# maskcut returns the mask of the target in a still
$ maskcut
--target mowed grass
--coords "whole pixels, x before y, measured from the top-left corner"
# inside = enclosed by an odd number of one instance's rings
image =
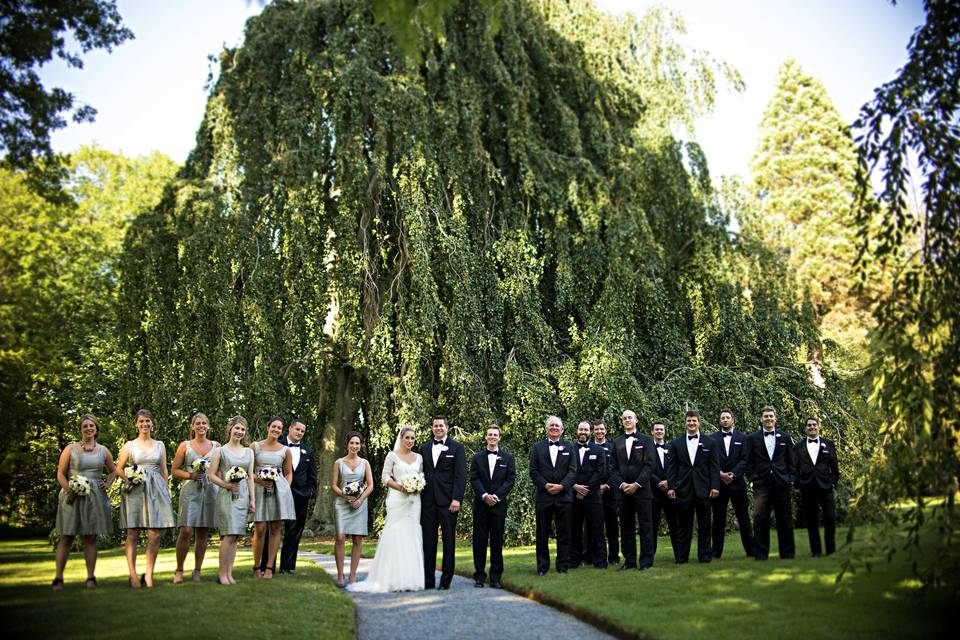
[[[192,583],[188,569],[184,584],[171,584],[175,563],[173,548],[161,550],[153,589],[134,589],[128,587],[126,563],[121,549],[100,552],[97,565],[98,589],[86,590],[83,585],[86,575],[82,553],[72,553],[65,572],[66,589],[54,593],[50,587],[54,569],[54,556],[46,540],[0,540],[0,638],[22,638],[116,639],[145,638],[245,638],[267,637],[351,639],[356,636],[353,600],[336,588],[325,572],[308,562],[299,562],[295,576],[278,576],[272,580],[255,580],[252,576],[252,557],[249,549],[239,549],[234,574],[239,584],[230,587],[216,584],[218,548],[208,548],[201,583]],[[188,557],[186,568],[192,569],[192,557]],[[144,564],[142,548],[138,568]]]
[[[659,640],[768,638],[774,640],[834,638],[936,638],[953,636],[946,612],[954,605],[947,594],[922,594],[905,560],[895,558],[892,564],[874,557],[873,572],[860,571],[844,578],[839,588],[835,581],[842,559],[841,553],[828,558],[811,559],[805,530],[796,530],[797,559],[784,561],[776,558],[776,537],[773,533],[771,559],[762,563],[744,556],[737,533],[727,538],[723,558],[704,565],[696,562],[696,543],[692,551],[693,563],[674,565],[669,539],[660,538],[654,569],[645,572],[581,567],[561,575],[552,570],[544,578],[536,575],[534,547],[528,546],[505,549],[504,585],[509,589],[566,610],[620,637],[647,637]],[[472,550],[468,541],[457,542],[457,573],[470,576],[473,570]],[[310,545],[317,553],[333,553],[331,543]],[[365,542],[363,556],[372,557],[376,547],[374,539]],[[555,548],[551,545],[551,558],[555,558]]]

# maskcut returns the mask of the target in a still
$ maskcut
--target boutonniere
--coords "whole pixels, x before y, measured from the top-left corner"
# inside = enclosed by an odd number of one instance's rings
[[[502,459],[503,458],[499,455],[496,456],[496,461],[501,461]]]
[[[558,451],[564,451],[565,447],[563,446],[558,446]]]
[[[826,449],[826,445],[823,443],[821,443],[820,446],[820,448],[824,450]]]
[[[780,432],[779,434],[778,432],[775,437],[778,438],[782,437],[781,436]]]
[[[449,448],[445,445],[441,445],[440,447],[440,451],[443,452],[448,451]]]

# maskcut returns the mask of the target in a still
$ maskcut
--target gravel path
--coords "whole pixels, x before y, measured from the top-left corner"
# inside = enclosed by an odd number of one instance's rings
[[[501,589],[475,588],[472,580],[456,575],[449,591],[402,592],[385,594],[349,593],[355,599],[358,627],[358,640],[395,640],[399,638],[478,638],[555,640],[559,637],[572,637],[578,640],[607,640],[611,637],[567,614]],[[335,559],[331,556],[300,552],[300,557],[314,562],[336,579]],[[358,576],[362,581],[369,569],[372,559],[361,559]]]

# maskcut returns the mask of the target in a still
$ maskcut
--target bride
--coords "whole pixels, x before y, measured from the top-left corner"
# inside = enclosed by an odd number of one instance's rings
[[[352,591],[381,593],[395,591],[415,591],[424,589],[424,566],[420,520],[421,504],[419,494],[404,492],[400,483],[407,475],[422,473],[422,457],[412,450],[415,444],[415,431],[408,427],[400,431],[393,449],[385,459],[381,478],[383,483],[389,487],[386,502],[387,515],[371,568],[365,580],[349,584],[347,588]]]

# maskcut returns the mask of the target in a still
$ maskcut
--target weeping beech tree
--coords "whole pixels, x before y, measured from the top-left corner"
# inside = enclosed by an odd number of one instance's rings
[[[502,3],[494,27],[464,4],[445,19],[442,36],[424,42],[422,60],[405,57],[362,0],[273,3],[248,23],[244,45],[224,52],[193,153],[156,211],[137,219],[126,240],[119,336],[130,365],[124,407],[151,406],[168,440],[185,437],[190,410],[203,409],[220,425],[233,412],[249,417],[257,436],[271,414],[303,416],[320,451],[319,473],[325,485],[346,430],[362,430],[375,463],[392,444],[398,425],[413,424],[425,435],[430,415],[441,411],[469,446],[478,447],[483,426],[493,421],[503,424],[506,443],[524,457],[549,412],[574,419],[617,415],[625,407],[676,422],[693,405],[710,414],[728,405],[745,420],[773,402],[791,429],[805,412],[816,412],[843,442],[850,423],[841,399],[813,387],[797,358],[808,325],[787,291],[778,256],[746,233],[728,234],[729,202],[712,191],[705,160],[698,148],[675,137],[711,106],[717,82],[737,76],[705,55],[678,46],[683,24],[660,9],[641,18],[614,19],[596,11],[588,0],[512,0]],[[529,537],[533,527],[522,481],[510,520],[515,541]],[[330,500],[317,500],[312,529],[330,524]]]

